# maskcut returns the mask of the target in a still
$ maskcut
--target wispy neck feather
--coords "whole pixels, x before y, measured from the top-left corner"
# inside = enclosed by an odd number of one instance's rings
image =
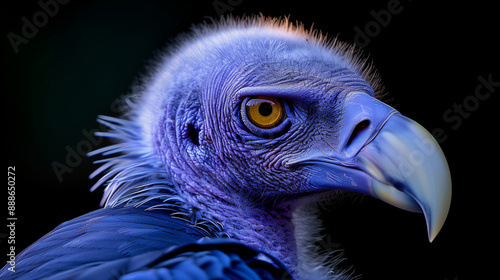
[[[91,189],[92,191],[101,186],[106,186],[101,204],[106,207],[121,207],[130,206],[139,207],[145,204],[152,205],[145,210],[158,209],[166,210],[172,217],[185,220],[191,225],[204,231],[207,237],[215,237],[226,236],[220,223],[211,218],[211,216],[198,209],[189,206],[181,196],[179,196],[169,173],[152,148],[145,145],[141,135],[141,128],[132,121],[104,116],[100,116],[98,121],[110,128],[110,132],[99,132],[98,136],[110,138],[118,143],[90,152],[89,156],[100,154],[107,158],[94,162],[102,165],[90,175],[90,179],[102,175]]]
[[[299,260],[297,271],[300,279],[333,280],[354,280],[358,278],[353,275],[352,269],[339,269],[339,265],[344,259],[342,250],[338,249],[337,244],[333,243],[327,238],[325,242],[325,237],[322,233],[324,230],[321,219],[319,218],[320,212],[316,203],[305,203],[293,213],[294,234],[297,247],[297,256]]]

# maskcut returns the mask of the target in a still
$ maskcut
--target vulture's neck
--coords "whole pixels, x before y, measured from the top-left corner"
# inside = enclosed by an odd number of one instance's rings
[[[236,199],[235,196],[217,190],[210,186],[204,187],[191,187],[187,186],[185,190],[188,194],[184,198],[188,204],[198,208],[209,215],[223,225],[223,230],[232,238],[239,240],[248,245],[263,250],[272,254],[281,260],[292,270],[297,267],[298,262],[296,245],[294,235],[294,226],[292,222],[292,209],[291,205],[270,209],[262,205],[256,206],[248,202]]]
[[[314,274],[314,279],[331,279],[330,277],[326,278],[331,270],[325,256],[318,256],[318,245],[322,243],[321,229],[321,222],[318,217],[317,208],[308,203],[292,203],[275,206],[271,209],[263,205],[257,206],[244,201],[239,201],[223,192],[217,192],[210,188],[201,188],[204,193],[200,193],[200,188],[195,188],[190,191],[188,186],[188,192],[195,191],[197,195],[185,199],[188,203],[210,215],[224,226],[224,231],[232,238],[239,240],[248,245],[268,252],[279,258],[299,280],[301,275],[309,275]],[[198,198],[193,201],[193,197]]]
[[[234,207],[230,207],[219,212],[215,218],[223,220],[224,230],[232,237],[241,241],[246,244],[273,254],[281,260],[293,271],[298,266],[297,250],[297,246],[294,235],[295,229],[292,220],[292,215],[291,210],[287,207],[283,207],[286,209],[267,209],[264,207],[249,206],[244,203],[240,203]]]

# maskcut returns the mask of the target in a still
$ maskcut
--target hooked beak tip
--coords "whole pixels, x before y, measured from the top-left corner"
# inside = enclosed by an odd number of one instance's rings
[[[429,241],[432,242],[440,231],[447,217],[451,201],[451,177],[445,157],[438,144],[430,133],[417,123],[397,113],[390,118],[373,141],[366,145],[358,155],[360,168],[372,176],[371,191],[376,198],[402,209],[414,212],[423,212],[426,220],[428,236]]]

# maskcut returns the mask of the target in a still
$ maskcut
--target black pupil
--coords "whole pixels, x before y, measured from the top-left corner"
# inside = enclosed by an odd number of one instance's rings
[[[259,110],[258,108],[260,114],[265,117],[270,115],[271,114],[273,109],[272,110],[272,105],[268,103],[263,103],[259,106]]]

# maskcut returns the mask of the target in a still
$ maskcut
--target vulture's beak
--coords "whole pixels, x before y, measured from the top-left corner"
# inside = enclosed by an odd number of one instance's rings
[[[310,180],[311,185],[318,189],[339,189],[355,191],[370,195],[397,207],[414,212],[423,212],[427,223],[429,242],[434,239],[444,224],[451,202],[451,177],[444,154],[430,133],[417,123],[405,117],[389,106],[364,93],[356,92],[348,95],[344,100],[342,118],[342,125],[337,139],[338,143],[334,146],[328,143],[322,144],[290,161],[290,165],[306,165],[313,170]]]
[[[431,135],[419,124],[399,114],[394,114],[386,123],[375,138],[360,151],[357,157],[360,169],[372,176],[370,190],[371,195],[397,207],[410,211],[423,212],[426,218],[429,242],[434,239],[443,225],[447,216],[451,201],[451,178],[447,163],[442,151]]]

